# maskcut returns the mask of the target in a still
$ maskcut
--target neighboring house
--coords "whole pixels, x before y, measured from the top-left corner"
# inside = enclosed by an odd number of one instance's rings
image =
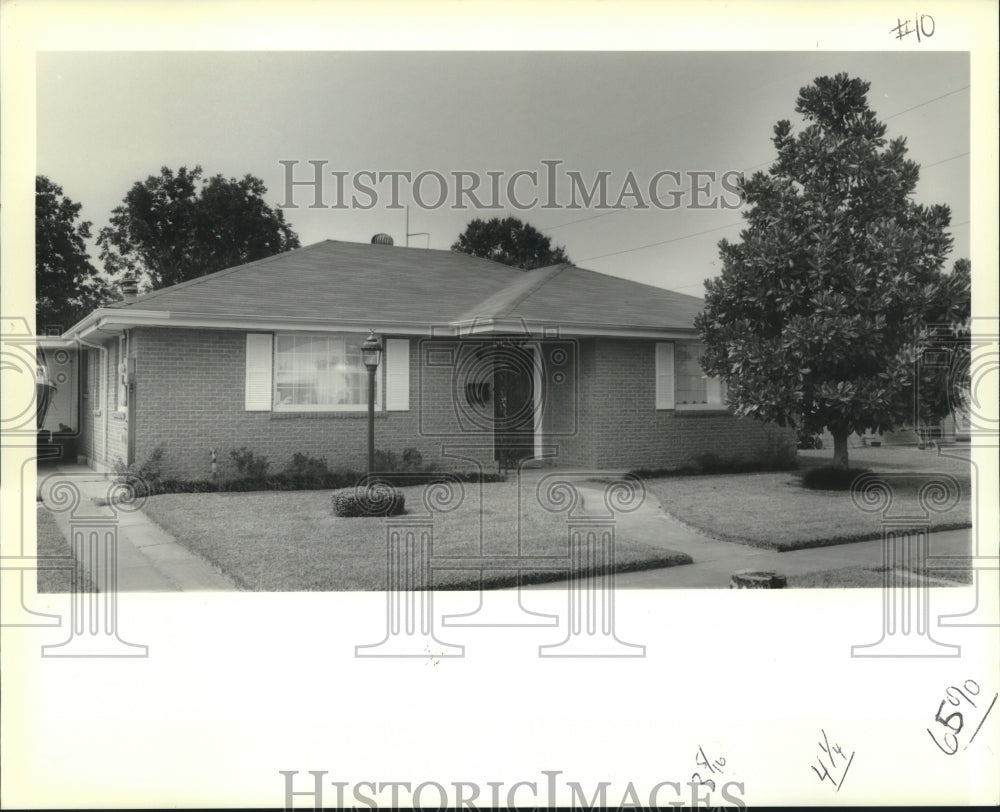
[[[77,452],[102,471],[117,461],[141,461],[162,443],[165,476],[208,478],[213,448],[222,462],[233,448],[247,447],[268,457],[277,471],[298,451],[327,459],[329,465],[363,470],[366,458],[367,378],[358,347],[373,328],[386,348],[377,375],[375,446],[398,453],[413,446],[442,468],[509,467],[527,458],[549,465],[593,470],[682,467],[709,453],[720,459],[753,458],[794,440],[794,433],[729,414],[722,385],[702,374],[694,318],[703,303],[697,298],[564,264],[526,272],[457,252],[329,241],[209,275],[95,310],[63,335],[82,344],[80,379],[88,381]]]

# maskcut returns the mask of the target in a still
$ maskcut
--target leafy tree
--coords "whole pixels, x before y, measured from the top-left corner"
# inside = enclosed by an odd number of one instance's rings
[[[262,181],[249,174],[240,180],[219,175],[203,180],[201,166],[192,170],[182,167],[175,173],[167,167],[132,186],[120,206],[113,210],[109,225],[101,230],[98,241],[106,271],[116,276],[131,272],[145,289],[156,289],[300,247],[298,237],[284,219],[283,212],[271,208],[264,200],[267,190]]]
[[[43,333],[48,326],[58,325],[65,330],[84,316],[92,309],[113,296],[107,281],[100,276],[90,260],[85,241],[91,237],[91,222],[79,220],[81,206],[64,195],[62,188],[45,176],[36,176],[35,219],[35,240],[36,332]]]
[[[926,324],[943,316],[955,324],[969,314],[967,264],[950,276],[941,271],[951,244],[948,207],[917,205],[910,197],[918,181],[919,165],[906,158],[905,138],[885,139],[886,128],[867,105],[868,82],[842,74],[819,78],[799,92],[796,109],[808,124],[795,136],[789,121],[780,121],[773,130],[777,159],[767,173],[758,172],[742,183],[747,224],[737,243],[721,240],[722,275],[706,281],[705,309],[695,322],[708,348],[701,363],[706,372],[725,379],[735,412],[784,425],[799,425],[814,433],[827,427],[834,437],[834,465],[848,466],[847,440],[851,432],[888,430],[914,418],[913,384],[920,343],[930,336]]]
[[[924,428],[958,408],[967,407],[970,381],[969,368],[971,360],[971,264],[968,259],[959,259],[954,264],[951,274],[944,278],[934,305],[927,315],[927,330],[920,336],[917,390],[913,404],[916,408],[913,420],[915,427]]]
[[[562,246],[551,249],[551,240],[529,224],[513,217],[484,219],[477,218],[469,222],[465,230],[451,247],[452,251],[461,252],[488,259],[525,270],[529,270],[550,265],[570,262]]]

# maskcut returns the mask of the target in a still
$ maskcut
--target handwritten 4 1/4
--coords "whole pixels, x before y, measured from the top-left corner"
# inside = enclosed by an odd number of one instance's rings
[[[968,712],[964,713],[959,709],[943,715],[952,708],[962,708],[967,705],[974,709],[977,715],[982,714],[976,727],[962,749],[966,749],[973,741],[996,703],[998,696],[995,692],[987,707],[980,697],[980,686],[974,681],[970,679],[964,682],[961,689],[956,686],[949,686],[945,691],[945,698],[941,703],[935,716],[935,721],[941,727],[928,728],[927,732],[939,749],[947,755],[954,755],[959,749],[959,736],[965,728],[965,716]],[[943,742],[938,739],[934,732],[941,734]]]
[[[839,744],[831,745],[825,730],[820,729],[824,740],[818,743],[819,747],[827,757],[825,762],[823,756],[817,756],[817,761],[820,766],[818,770],[814,765],[810,767],[821,781],[829,780],[836,788],[838,792],[842,785],[853,760],[855,752],[851,752],[849,756],[845,754]]]

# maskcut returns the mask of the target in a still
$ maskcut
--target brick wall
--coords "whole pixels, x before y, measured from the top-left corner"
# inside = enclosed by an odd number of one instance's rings
[[[323,458],[332,466],[363,470],[367,460],[367,412],[307,413],[244,411],[246,334],[242,332],[183,329],[137,328],[132,345],[136,353],[136,459],[142,461],[160,444],[165,445],[164,475],[196,479],[210,477],[210,450],[215,447],[220,465],[228,461],[230,450],[245,447],[270,459],[272,473],[283,469],[296,451]],[[491,438],[459,427],[451,397],[451,368],[420,366],[420,341],[410,339],[410,409],[406,411],[382,411],[376,412],[375,447],[400,453],[406,448],[417,447],[426,462],[437,462],[443,469],[474,469],[478,460],[488,472],[494,470]]]
[[[331,467],[364,468],[367,454],[367,412],[314,413],[250,412],[244,410],[246,337],[244,332],[161,328],[136,328],[130,336],[130,353],[135,357],[136,459],[142,461],[160,444],[165,446],[164,474],[201,480],[211,475],[210,450],[215,448],[221,465],[228,461],[230,451],[244,446],[269,458],[272,472],[282,470],[296,451],[326,458]],[[546,342],[541,346],[545,366],[543,444],[555,452],[548,464],[582,468],[673,468],[692,464],[700,454],[710,452],[725,460],[759,458],[784,441],[794,443],[794,432],[725,414],[654,409],[654,341],[615,339],[584,339],[577,342]],[[376,448],[398,452],[411,446],[444,469],[495,468],[489,420],[492,402],[475,409],[463,400],[469,371],[482,366],[468,350],[456,350],[456,342],[410,338],[410,410],[376,413]],[[125,422],[117,411],[117,344],[112,342],[108,356],[109,463],[126,452]],[[100,419],[94,421],[94,444],[100,446]]]
[[[543,444],[555,452],[548,463],[554,467],[593,468],[597,466],[597,448],[592,431],[596,393],[600,389],[592,380],[594,365],[593,340],[584,339],[571,342],[570,361],[563,367],[554,363],[552,356],[555,347],[562,347],[566,342],[557,342],[554,346],[543,342],[543,354],[545,369],[545,388],[543,434]],[[562,382],[555,379],[558,372],[566,374]]]
[[[722,460],[750,460],[767,454],[782,444],[794,445],[795,431],[717,412],[655,409],[655,341],[622,339],[595,339],[582,343],[581,408],[583,417],[581,424],[584,435],[594,438],[594,464],[601,468],[677,468],[694,463],[699,455],[710,452]]]

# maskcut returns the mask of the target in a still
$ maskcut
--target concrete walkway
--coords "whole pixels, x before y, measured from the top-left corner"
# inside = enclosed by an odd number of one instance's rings
[[[111,522],[118,521],[118,592],[237,591],[231,580],[202,558],[190,552],[140,511],[128,512],[106,505],[98,505],[93,500],[107,498],[112,479],[81,465],[40,466],[38,472],[39,491],[66,539],[70,540],[70,527],[73,520],[102,518]],[[67,485],[79,491],[79,502],[73,511],[60,511],[57,494],[51,489]]]
[[[773,571],[786,576],[852,567],[878,565],[884,559],[881,539],[784,552],[761,549],[734,542],[720,541],[690,528],[662,511],[656,497],[647,492],[645,502],[635,512],[622,514],[616,520],[616,538],[628,538],[690,555],[694,564],[616,574],[615,588],[729,588],[732,573],[742,569]],[[972,545],[972,529],[963,529],[932,534],[930,540],[930,555],[968,555]],[[603,504],[603,495],[599,486],[577,485],[586,503]],[[538,584],[521,588],[539,589],[553,588],[556,584]]]

